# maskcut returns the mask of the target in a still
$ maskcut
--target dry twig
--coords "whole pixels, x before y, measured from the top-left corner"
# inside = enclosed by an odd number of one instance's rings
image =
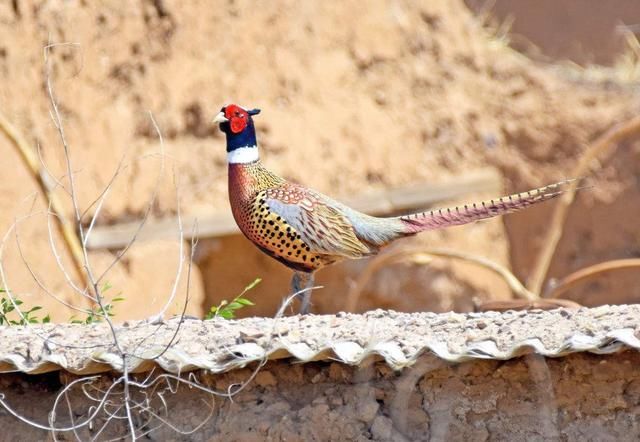
[[[569,208],[574,201],[579,181],[574,181],[569,186],[568,190],[560,197],[552,215],[550,225],[534,266],[528,289],[537,296],[541,294],[544,282],[547,276],[550,265],[563,231]],[[608,149],[614,149],[622,141],[640,133],[640,115],[625,122],[616,125],[607,131],[595,140],[583,154],[572,173],[573,177],[581,177],[586,176],[595,159]]]
[[[456,259],[472,263],[488,269],[502,277],[516,296],[529,301],[535,300],[536,296],[525,288],[515,276],[505,267],[497,263],[486,258],[452,250],[435,248],[428,248],[426,249],[402,249],[386,253],[379,255],[371,260],[360,274],[353,286],[349,290],[345,303],[344,309],[347,311],[354,311],[357,305],[362,292],[373,275],[377,271],[382,267],[391,263],[407,261],[425,263],[434,256]]]
[[[43,188],[52,195],[54,189],[62,188],[70,198],[78,234],[75,238],[78,249],[76,266],[86,284],[84,289],[76,284],[67,272],[55,244],[51,217],[57,222],[61,220],[58,200],[50,199],[47,215],[50,249],[67,283],[75,293],[96,303],[99,308],[97,312],[79,309],[84,313],[94,314],[106,323],[111,333],[111,342],[106,342],[98,347],[110,347],[118,354],[121,374],[113,379],[103,376],[85,376],[68,383],[57,395],[52,407],[47,424],[41,424],[26,418],[12,408],[0,392],[0,405],[17,418],[31,426],[51,432],[53,440],[58,440],[59,432],[72,432],[76,440],[104,438],[111,424],[120,422],[126,426],[124,437],[133,441],[165,426],[182,435],[192,434],[204,425],[214,414],[215,396],[231,399],[252,381],[266,362],[266,357],[258,363],[250,376],[243,383],[231,385],[227,391],[217,391],[204,386],[192,372],[187,377],[152,373],[141,383],[129,372],[139,359],[155,360],[170,350],[178,338],[188,305],[193,258],[196,248],[197,224],[192,235],[191,254],[188,258],[184,256],[184,235],[177,180],[174,175],[178,212],[178,226],[180,242],[179,259],[174,282],[165,305],[151,320],[158,328],[166,326],[163,317],[176,298],[185,263],[185,259],[189,259],[186,272],[187,283],[185,298],[179,322],[169,341],[161,346],[153,343],[145,346],[155,347],[152,356],[137,353],[157,332],[152,332],[135,343],[124,346],[119,337],[119,327],[114,324],[106,307],[101,281],[134,244],[152,209],[158,195],[164,172],[164,139],[151,113],[150,118],[159,138],[161,164],[155,187],[146,208],[144,215],[132,237],[123,249],[119,251],[103,273],[98,275],[94,272],[87,247],[97,219],[113,184],[124,167],[122,160],[106,186],[94,201],[82,212],[79,206],[76,180],[73,174],[70,148],[67,142],[51,79],[48,52],[55,44],[45,47],[46,78],[45,84],[51,107],[51,115],[62,145],[66,167],[65,177],[70,181],[65,189],[60,180],[52,177],[47,181],[45,172],[38,172]],[[211,396],[211,403],[207,402],[208,414],[201,423],[190,429],[181,428],[170,421],[170,410],[164,395],[177,393],[179,385],[185,385]],[[19,223],[30,215],[16,220],[0,242],[0,279],[8,297],[20,317],[24,319],[6,277],[3,264],[3,254],[7,240],[14,232],[20,256],[32,277],[43,292],[62,302],[40,279],[25,257],[18,232]],[[70,392],[77,388],[90,404],[84,417],[80,420],[70,398]],[[68,345],[35,332],[42,339],[48,343],[66,347],[85,347]],[[68,424],[60,422],[58,411],[65,404]],[[96,207],[87,225],[83,224],[84,216]],[[282,316],[286,303],[275,318]],[[56,183],[47,188],[46,182]],[[43,162],[41,170],[48,170]]]
[[[89,284],[82,266],[82,247],[73,224],[64,217],[64,211],[61,203],[53,191],[55,187],[51,185],[52,179],[45,168],[41,167],[37,156],[16,127],[8,121],[4,115],[0,112],[0,129],[11,142],[31,175],[37,183],[40,191],[48,203],[53,214],[59,231],[63,238],[73,262],[77,277],[86,284]]]
[[[602,273],[618,270],[622,270],[634,268],[640,268],[640,258],[612,260],[586,267],[572,273],[566,276],[550,289],[545,298],[557,298],[565,293],[578,284],[590,279]]]

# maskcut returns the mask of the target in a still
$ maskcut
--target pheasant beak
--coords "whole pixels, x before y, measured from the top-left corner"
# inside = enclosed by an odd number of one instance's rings
[[[224,123],[229,121],[225,116],[223,112],[219,112],[215,117],[214,116],[213,123],[219,124]]]

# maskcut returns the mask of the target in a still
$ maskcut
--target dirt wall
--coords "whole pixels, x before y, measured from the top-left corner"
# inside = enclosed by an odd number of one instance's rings
[[[485,14],[499,26],[506,26],[507,36],[513,47],[531,56],[560,61],[571,61],[586,66],[591,64],[606,65],[613,65],[620,60],[622,53],[631,49],[625,40],[624,31],[638,35],[637,24],[640,20],[640,6],[636,3],[623,0],[609,0],[605,1],[591,0],[576,2],[569,0],[542,0],[532,3],[525,0],[498,0],[490,2],[479,0],[466,0],[466,4],[481,14]]]
[[[396,373],[384,363],[370,360],[358,367],[346,366],[336,362],[314,362],[292,365],[286,361],[268,362],[246,389],[231,400],[222,398],[213,399],[193,389],[180,388],[175,395],[165,391],[164,398],[170,412],[164,417],[183,432],[190,432],[206,421],[195,433],[181,435],[167,427],[150,433],[148,437],[161,440],[208,441],[248,441],[271,440],[306,441],[370,440],[389,441],[424,440],[503,440],[520,441],[543,440],[607,440],[630,441],[640,438],[640,422],[637,417],[640,404],[640,354],[630,351],[605,356],[578,354],[557,358],[529,355],[507,361],[475,361],[449,365],[429,355],[422,356],[413,367]],[[49,375],[29,376],[3,373],[0,382],[7,403],[38,422],[44,421],[56,395],[72,378],[54,373]],[[43,439],[47,434],[17,421],[0,408],[0,423],[3,429],[3,440]],[[251,367],[221,375],[196,374],[197,378],[204,384],[222,391],[249,378]],[[85,397],[75,391],[69,398],[76,422],[84,422],[90,411]],[[93,437],[107,419],[102,414],[90,429],[77,430],[82,439]],[[116,437],[125,433],[123,425],[113,421],[101,438]],[[59,425],[70,423],[65,409],[61,408],[57,416]],[[73,440],[72,433],[60,434],[60,440]],[[156,402],[153,411],[161,413],[161,402]]]
[[[123,0],[109,3],[19,0],[0,4],[0,109],[25,135],[32,146],[40,146],[44,160],[57,177],[65,174],[60,140],[50,119],[45,73],[48,65],[72,154],[81,205],[86,208],[106,184],[124,154],[126,166],[110,194],[97,223],[104,224],[134,220],[143,214],[160,168],[160,144],[148,112],[152,112],[164,137],[165,169],[153,217],[174,216],[177,206],[172,171],[174,167],[184,213],[194,215],[227,210],[225,142],[209,121],[224,103],[232,101],[264,109],[257,122],[265,164],[279,174],[339,198],[372,189],[448,178],[482,166],[496,166],[505,177],[505,194],[566,178],[586,144],[613,123],[637,112],[637,92],[632,85],[608,81],[595,82],[522,57],[485,29],[461,0],[416,4],[377,0],[362,9],[359,2],[319,3],[267,2],[256,8],[254,2],[193,1],[186,7],[179,1]],[[580,193],[551,272],[552,278],[603,259],[637,256],[638,226],[629,213],[640,210],[637,143],[632,143],[596,177],[596,190]],[[503,299],[512,295],[499,281],[476,269],[442,262],[429,266],[402,263],[384,270],[366,288],[357,310],[383,306],[402,310],[469,311],[472,297]],[[244,313],[272,315],[288,287],[289,273],[238,237],[201,241],[189,312],[198,315],[222,299],[230,299],[258,276],[265,281],[250,295],[259,306]],[[552,206],[548,204],[505,219],[422,235],[400,245],[448,246],[476,253],[512,267],[526,281]],[[48,250],[44,201],[31,199],[36,187],[6,140],[1,138],[0,231],[5,232],[17,218],[33,210],[38,213],[19,225],[26,259],[49,289],[68,301],[77,302]],[[146,317],[159,308],[172,286],[178,253],[175,243],[139,243],[108,279],[113,292],[127,298],[115,311],[119,319]],[[26,270],[11,234],[5,257],[10,286],[30,305],[42,305],[60,322],[73,315],[46,295]],[[318,282],[327,287],[314,297],[315,312],[334,312],[340,308],[340,296],[367,263],[358,261],[319,273]],[[638,281],[633,274],[619,274],[606,287],[611,302],[634,302],[640,294],[624,288]],[[106,268],[114,250],[91,254],[98,268]],[[576,296],[587,303],[599,301],[600,285]],[[474,199],[497,195],[469,194]],[[43,50],[50,43],[47,62]]]

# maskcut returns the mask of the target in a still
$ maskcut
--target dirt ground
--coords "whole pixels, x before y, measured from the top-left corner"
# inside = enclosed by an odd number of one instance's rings
[[[287,177],[339,198],[373,189],[417,182],[436,182],[486,166],[496,166],[505,178],[505,194],[567,178],[586,145],[613,124],[638,113],[638,93],[635,83],[618,81],[615,76],[597,79],[565,65],[531,60],[509,48],[459,0],[410,4],[389,0],[371,1],[364,10],[356,0],[331,4],[316,2],[225,2],[193,1],[187,9],[179,1],[124,0],[98,5],[81,2],[18,0],[0,5],[0,111],[16,124],[34,146],[39,144],[45,162],[58,177],[64,174],[62,147],[49,115],[43,47],[62,43],[46,52],[72,155],[81,206],[87,207],[109,180],[123,154],[127,165],[112,190],[98,222],[108,224],[138,219],[144,212],[159,170],[161,146],[148,112],[152,113],[164,137],[165,166],[159,197],[152,210],[153,217],[173,216],[177,210],[174,170],[183,214],[201,215],[228,210],[224,140],[208,121],[223,104],[233,102],[263,108],[257,123],[265,165]],[[640,142],[622,144],[612,159],[602,158],[591,181],[597,187],[579,194],[549,274],[552,278],[607,259],[640,256],[640,231],[633,213],[640,213]],[[481,269],[437,260],[431,264],[397,264],[379,271],[367,286],[356,310],[380,307],[408,311],[471,311],[472,297],[505,299],[511,296],[504,284]],[[201,240],[197,250],[189,312],[197,315],[214,303],[233,297],[258,276],[264,281],[248,296],[258,304],[245,315],[272,315],[288,287],[289,271],[261,254],[242,237]],[[396,247],[445,246],[485,256],[509,266],[526,282],[552,208],[550,203],[507,218],[423,235],[403,242]],[[33,210],[38,213],[18,225],[26,259],[50,290],[76,303],[49,251],[42,199],[31,208],[35,186],[7,141],[0,139],[0,231],[5,232],[16,218]],[[171,290],[179,246],[166,242],[138,243],[108,278],[113,293],[127,298],[115,307],[118,319],[145,317],[158,310]],[[587,305],[639,301],[638,272],[619,272],[573,291],[568,296]],[[44,294],[25,269],[11,235],[4,263],[10,286],[29,304],[42,305],[60,321],[72,315]],[[367,263],[362,261],[339,265],[318,274],[318,284],[325,286],[314,295],[314,312],[334,312],[343,308],[344,293]],[[562,38],[563,26],[538,20],[548,38]],[[113,250],[91,253],[100,269],[113,258]],[[604,50],[598,47],[593,60],[610,62],[614,57],[599,58]],[[518,3],[514,13],[529,16],[524,3]],[[497,196],[469,193],[470,200]],[[178,292],[184,296],[184,279]]]

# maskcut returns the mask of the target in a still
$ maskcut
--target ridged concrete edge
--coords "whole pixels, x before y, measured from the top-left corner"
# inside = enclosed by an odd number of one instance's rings
[[[207,321],[171,319],[160,324],[150,324],[142,321],[122,324],[117,327],[118,340],[127,353],[134,355],[126,360],[130,371],[147,371],[156,365],[173,374],[202,368],[217,373],[233,370],[251,362],[269,359],[293,358],[298,362],[317,360],[332,360],[355,365],[372,356],[382,357],[393,369],[400,369],[413,364],[422,353],[429,352],[446,361],[457,362],[473,359],[491,359],[504,360],[533,352],[549,357],[558,357],[577,352],[605,354],[627,349],[640,350],[640,305],[604,306],[592,309],[518,312],[454,313],[401,313],[379,310],[360,315],[353,314],[294,316],[277,319],[265,318],[250,318],[232,321],[218,319]],[[124,369],[122,360],[112,343],[113,339],[105,323],[87,326],[70,324],[49,324],[33,326],[0,328],[0,372],[18,371],[31,374],[62,370],[77,374],[97,373]],[[180,328],[173,345],[165,351],[179,324]]]

